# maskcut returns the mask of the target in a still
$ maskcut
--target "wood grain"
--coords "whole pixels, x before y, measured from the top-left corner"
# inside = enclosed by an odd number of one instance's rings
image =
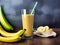
[[[55,37],[47,38],[43,38],[35,36],[34,35],[33,39],[29,40],[22,40],[18,42],[12,43],[10,43],[0,42],[0,45],[60,45],[60,28],[53,28],[54,31],[58,34],[57,37],[53,38]]]

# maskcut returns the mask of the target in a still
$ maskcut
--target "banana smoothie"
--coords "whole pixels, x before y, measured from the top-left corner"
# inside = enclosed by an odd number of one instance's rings
[[[27,15],[22,14],[22,19],[23,29],[26,29],[26,33],[25,31],[24,36],[28,37],[33,35],[33,28],[34,18],[34,14],[25,14]]]

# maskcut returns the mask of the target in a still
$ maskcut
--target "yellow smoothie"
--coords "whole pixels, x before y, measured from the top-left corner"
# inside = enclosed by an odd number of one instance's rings
[[[34,14],[29,14],[23,15],[22,13],[22,19],[23,29],[26,29],[26,33],[25,31],[24,36],[28,36],[26,37],[31,36],[33,35],[33,28],[34,18]]]

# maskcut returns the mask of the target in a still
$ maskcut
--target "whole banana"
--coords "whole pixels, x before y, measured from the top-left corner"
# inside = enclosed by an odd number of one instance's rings
[[[20,36],[27,30],[19,30],[18,32],[14,33],[10,33],[5,31],[2,27],[1,25],[0,27],[0,34],[3,36],[10,36],[8,37],[13,36],[20,35]]]
[[[22,39],[23,38],[19,36],[9,37],[4,37],[0,36],[0,41],[5,42],[16,42]]]
[[[7,30],[10,31],[8,30],[13,30],[13,28],[8,22],[6,18],[3,13],[2,8],[2,6],[0,6],[0,22],[3,27]]]

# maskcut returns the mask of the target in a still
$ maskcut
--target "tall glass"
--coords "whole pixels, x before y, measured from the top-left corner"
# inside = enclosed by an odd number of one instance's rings
[[[21,11],[22,15],[22,21],[23,29],[26,29],[26,32],[24,33],[25,39],[31,39],[33,35],[33,30],[34,18],[34,14],[35,13],[31,14],[31,10],[22,9]]]

